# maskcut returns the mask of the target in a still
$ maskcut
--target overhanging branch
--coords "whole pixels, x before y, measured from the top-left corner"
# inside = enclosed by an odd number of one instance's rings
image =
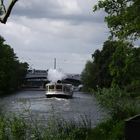
[[[6,10],[3,0],[1,0],[1,5],[3,8],[5,14],[6,12]]]
[[[5,6],[4,7],[5,14],[4,15],[1,19],[0,17],[0,22],[4,24],[6,24],[7,20],[10,15],[13,8],[15,4],[18,0],[12,0],[7,9],[6,11]]]

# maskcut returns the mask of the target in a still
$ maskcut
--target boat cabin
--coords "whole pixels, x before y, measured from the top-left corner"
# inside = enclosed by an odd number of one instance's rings
[[[72,97],[73,91],[73,86],[70,84],[55,83],[48,83],[50,84],[46,84],[46,94],[47,98],[49,96],[56,96],[57,95],[61,96],[64,95],[62,96]]]

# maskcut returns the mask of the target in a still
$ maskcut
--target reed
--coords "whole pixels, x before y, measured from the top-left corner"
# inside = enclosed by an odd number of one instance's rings
[[[52,117],[47,120],[46,124],[42,124],[38,121],[40,120],[33,119],[31,116],[32,119],[27,119],[11,114],[7,115],[0,115],[0,140],[80,140],[85,140],[87,139],[91,129],[89,122],[87,119],[81,118],[84,120],[79,122],[78,123],[73,120],[69,121],[67,121],[61,117],[62,118],[59,118],[55,116]]]

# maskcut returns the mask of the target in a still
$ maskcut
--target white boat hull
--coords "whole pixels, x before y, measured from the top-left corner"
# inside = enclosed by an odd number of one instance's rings
[[[68,84],[70,85],[66,84],[60,84],[54,83],[56,84],[52,83],[51,84],[47,84],[46,86],[46,90],[47,89],[45,94],[47,98],[50,97],[59,97],[68,98],[72,98],[73,94],[73,92],[72,85]]]
[[[74,93],[70,93],[58,92],[48,92],[45,94],[47,98],[52,97],[59,97],[62,98],[60,97],[65,98],[72,98],[73,94]]]

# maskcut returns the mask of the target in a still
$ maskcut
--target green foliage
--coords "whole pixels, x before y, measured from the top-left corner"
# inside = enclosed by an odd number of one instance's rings
[[[93,129],[92,130],[89,138],[87,139],[90,140],[124,140],[124,122],[122,121],[115,121],[112,119],[110,119],[101,123],[96,127]]]
[[[107,14],[106,18],[105,16],[105,21],[106,21],[110,30],[111,39],[115,39],[119,40],[118,42],[118,46],[114,54],[113,54],[111,63],[109,65],[109,72],[112,77],[112,85],[117,85],[122,88],[128,87],[127,88],[128,90],[130,86],[132,90],[133,89],[136,90],[135,87],[135,83],[140,83],[140,47],[136,48],[135,48],[130,44],[126,42],[122,41],[123,40],[132,41],[132,42],[139,38],[140,36],[140,23],[139,25],[140,17],[140,13],[139,15],[140,9],[140,1],[138,0],[100,0],[97,5],[94,6],[93,10],[94,12],[98,10],[103,9]],[[137,90],[139,89],[138,87]]]
[[[132,48],[129,47],[129,44],[119,41],[118,43],[119,43],[118,47],[116,49],[115,53],[113,54],[111,63],[109,64],[110,70],[110,72],[113,78],[112,84],[118,85],[122,87],[123,87],[131,82],[131,76],[132,78],[130,71],[129,73],[128,65],[130,65],[128,61],[129,58],[132,54]]]
[[[98,87],[103,88],[109,88],[112,86],[116,86],[116,85],[123,89],[133,89],[134,92],[139,90],[140,86],[139,87],[140,79],[140,47],[134,48],[130,43],[122,41],[105,41],[104,45],[102,50],[96,50],[92,56],[93,60],[92,61],[88,61],[82,73],[81,78],[82,76],[82,81],[86,89],[95,89],[95,91]]]
[[[130,45],[126,43],[120,43],[119,47],[118,47],[113,55],[112,60],[109,66],[110,68],[110,72],[113,78],[112,85],[117,85],[122,88],[124,88],[129,86],[133,87],[131,86],[137,87],[133,84],[136,84],[140,82],[140,47],[138,48],[134,48]],[[133,88],[133,92],[134,91],[138,89]]]
[[[105,20],[107,23],[110,30],[110,36],[112,40],[116,39],[118,43],[116,51],[112,54],[112,59],[109,65],[108,64],[109,69],[108,71],[112,78],[111,85],[116,85],[129,91],[133,89],[134,92],[139,90],[138,82],[139,84],[140,82],[140,47],[135,48],[130,44],[124,41],[125,40],[133,42],[134,41],[140,37],[140,23],[139,25],[140,17],[140,13],[139,15],[140,9],[140,0],[99,0],[97,5],[94,6],[93,11],[95,12],[98,10],[103,9],[107,14],[105,18]]]
[[[100,140],[105,140],[103,139],[110,140],[124,140],[124,132],[125,122],[124,120],[135,115],[140,113],[140,101],[139,99],[140,95],[138,94],[137,94],[134,96],[131,95],[135,93],[127,92],[126,91],[121,89],[117,86],[115,87],[99,89],[98,90],[95,94],[100,104],[101,105],[109,110],[110,116],[111,118],[108,120],[100,124],[92,131],[93,139]]]
[[[82,81],[84,84],[85,89],[89,91],[91,90],[89,89],[93,87],[96,88],[95,86],[97,85],[93,84],[96,82],[94,82],[94,78],[93,75],[94,77],[93,73],[97,70],[94,69],[95,66],[93,65],[95,64],[90,61],[89,60],[86,64],[84,71],[82,72],[82,76],[81,77]]]
[[[48,119],[47,119],[45,123],[41,125],[39,121],[35,119],[35,121],[30,115],[29,118],[24,119],[22,115],[18,117],[17,116],[8,114],[9,115],[0,116],[0,140],[123,140],[124,136],[124,121],[120,121],[112,119],[107,120],[101,123],[94,128],[92,128],[89,124],[89,120],[87,121],[86,117],[82,117],[82,121],[76,122],[72,120],[73,121],[67,121],[59,116],[59,118],[56,116],[52,116]]]
[[[11,116],[10,117],[2,116],[0,118],[0,140],[48,140],[94,140],[92,139],[99,140],[110,140],[114,139],[117,140],[121,140],[124,136],[123,132],[124,124],[122,121],[118,122],[111,119],[107,121],[103,122],[96,127],[95,128],[91,128],[86,126],[81,122],[78,123],[78,124],[73,121],[67,121],[61,118],[61,120],[59,119],[54,119],[46,122],[47,126],[41,126],[36,122],[28,121],[24,119],[14,116],[9,115]]]
[[[112,37],[114,36],[119,38],[120,39],[129,39],[127,38],[134,40],[139,38],[140,36],[140,23],[139,25],[140,17],[140,13],[139,15],[140,9],[140,1],[138,0],[100,0],[97,5],[94,6],[93,10],[94,12],[98,10],[103,9],[107,14],[106,18],[105,16],[105,21],[106,21],[110,30]]]
[[[95,94],[97,98],[98,99],[100,104],[107,108],[110,112],[111,115],[114,120],[122,120],[137,114],[138,113],[140,113],[139,107],[140,105],[139,100],[138,102],[135,98],[133,99],[131,98],[131,94],[120,89],[121,88],[115,87],[113,87],[109,89],[103,88],[105,89],[98,89],[98,92]]]
[[[61,118],[61,119],[54,117],[56,118],[51,118],[50,120],[46,120],[46,121],[45,125],[39,125],[39,122],[36,120],[30,119],[32,120],[26,120],[20,117],[18,117],[14,115],[9,115],[7,116],[0,116],[0,140],[80,140],[87,140],[88,137],[90,133],[91,129],[90,127],[86,127],[88,126],[83,122],[76,123],[75,121],[67,121]]]
[[[28,67],[28,65],[27,63],[23,63],[19,62],[19,61],[16,55],[15,54],[13,49],[8,45],[3,42],[5,41],[0,35],[0,93],[2,93],[15,90],[20,87],[20,86],[25,75]]]
[[[85,86],[90,89],[94,88],[95,90],[98,87],[110,87],[112,81],[112,77],[109,70],[109,65],[111,62],[113,53],[114,53],[118,44],[116,41],[106,41],[104,44],[103,48],[100,52],[100,50],[96,50],[92,56],[93,60],[94,61],[88,61],[85,67],[85,68],[82,73],[82,80]]]

